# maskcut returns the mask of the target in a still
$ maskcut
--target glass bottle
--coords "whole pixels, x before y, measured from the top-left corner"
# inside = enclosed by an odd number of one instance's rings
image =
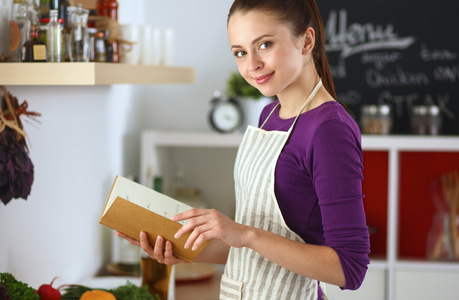
[[[107,0],[98,0],[97,3],[97,15],[100,16],[104,16],[106,15],[105,6],[105,1]]]
[[[59,3],[59,18],[62,18],[64,21],[65,26],[67,26],[69,17],[67,13],[67,8],[70,6],[69,1],[65,0],[60,0]]]
[[[26,13],[28,18],[31,22],[31,25],[38,25],[39,23],[39,15],[38,11],[39,9],[37,4],[35,0],[26,0]]]
[[[50,21],[48,25],[47,32],[47,40],[48,62],[61,62],[63,57],[63,33],[62,35],[63,26],[58,20],[58,10],[50,10]]]
[[[95,60],[95,34],[97,33],[97,29],[95,28],[88,27],[89,39],[89,60],[90,62],[94,62]]]
[[[15,62],[21,62],[22,54],[22,47],[27,40],[29,39],[30,35],[30,29],[31,23],[27,15],[27,11],[26,0],[13,0],[12,15],[11,21],[9,25],[10,27],[10,61]],[[16,41],[11,44],[11,40]],[[16,34],[12,37],[11,34]]]
[[[105,42],[106,58],[106,62],[112,62],[113,52],[113,44],[108,41],[109,35],[110,34],[109,30],[106,30],[105,33]]]
[[[59,2],[61,1],[57,0],[49,0],[48,3],[49,1],[50,10],[58,10],[59,12]],[[58,12],[58,18],[62,18],[61,17]]]
[[[63,38],[64,44],[64,61],[70,61],[70,53],[69,55],[70,49],[69,50],[70,41],[70,35],[72,27],[72,23],[71,19],[72,14],[76,11],[77,7],[69,6],[66,8],[65,17],[66,19],[61,19],[64,20]],[[62,10],[61,8],[60,14],[62,14]]]
[[[105,36],[103,32],[98,32],[95,34],[94,47],[94,61],[97,62],[106,62],[106,53]]]
[[[89,11],[82,8],[82,4],[78,4],[77,10],[71,13],[72,22],[72,28],[70,33],[69,46],[69,53],[71,62],[89,62],[89,35],[87,26]]]
[[[40,29],[39,25],[31,25],[31,39],[27,41],[24,45],[22,49],[22,62],[47,62],[47,57],[46,46],[44,42],[38,39],[38,33]]]
[[[103,6],[104,4],[104,9],[106,16],[114,20],[117,20],[118,4],[116,0],[105,0]]]
[[[117,20],[118,14],[118,4],[117,0],[105,0],[103,3],[105,15],[113,20]],[[114,40],[109,42],[110,54],[110,62],[116,63],[120,63],[119,45],[118,41]],[[106,34],[107,39],[108,41],[109,35],[110,34]]]
[[[174,299],[174,295],[170,296],[173,292],[175,284],[173,273],[173,268],[174,267],[159,263],[157,260],[152,259],[148,254],[142,251],[141,258],[141,266],[142,282],[141,286],[147,286],[148,291],[152,296],[159,295],[161,300]]]
[[[40,19],[49,19],[50,15],[50,0],[40,0],[39,11]]]

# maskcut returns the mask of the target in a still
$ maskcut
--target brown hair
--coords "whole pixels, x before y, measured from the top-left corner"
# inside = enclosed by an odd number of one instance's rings
[[[321,16],[315,0],[235,0],[230,9],[228,16],[228,21],[235,12],[240,12],[244,13],[253,10],[262,10],[273,15],[283,24],[288,25],[291,29],[293,36],[297,37],[304,33],[310,26],[314,29],[316,36],[315,45],[312,53],[315,66],[319,75],[323,81],[323,85],[333,98],[336,99],[336,95],[334,87],[333,80],[325,51],[324,32],[323,24]]]

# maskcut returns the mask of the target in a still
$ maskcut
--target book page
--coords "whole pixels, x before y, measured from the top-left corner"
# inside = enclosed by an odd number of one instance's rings
[[[116,197],[120,197],[135,204],[145,208],[153,212],[170,219],[173,215],[192,209],[192,207],[163,194],[121,176],[117,176],[115,181],[104,211],[104,215],[113,203]],[[184,224],[184,221],[178,223]]]

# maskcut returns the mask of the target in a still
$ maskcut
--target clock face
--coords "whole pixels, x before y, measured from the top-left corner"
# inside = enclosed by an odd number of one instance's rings
[[[241,124],[242,120],[242,116],[240,108],[236,104],[232,102],[227,101],[223,101],[216,104],[214,108],[212,109],[210,117],[211,118],[211,122],[214,128],[221,132],[231,132],[237,129]]]

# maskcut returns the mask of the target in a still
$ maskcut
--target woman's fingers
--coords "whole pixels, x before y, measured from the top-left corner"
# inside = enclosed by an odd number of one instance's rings
[[[224,222],[227,218],[217,211],[213,209],[208,209],[204,210],[200,210],[198,216],[192,218],[181,227],[176,233],[175,238],[181,238],[185,233],[190,232],[190,234],[185,244],[185,249],[191,248],[192,250],[196,250],[203,244],[208,240],[213,239],[218,239],[222,240],[222,236],[223,228],[227,227]],[[228,226],[232,225],[230,222]]]
[[[216,238],[216,236],[212,232],[214,228],[208,223],[204,223],[204,224],[194,228],[187,240],[185,244],[185,249],[192,248],[192,250],[197,250],[205,241],[209,239]]]
[[[154,259],[155,259],[160,263],[164,263],[164,258],[163,247],[164,239],[160,236],[157,237],[155,242],[153,246],[150,244],[148,237],[146,233],[142,231],[140,234],[140,243],[141,247],[148,255]]]
[[[164,259],[165,257],[164,263],[168,265],[170,265],[177,264],[178,262],[182,262],[173,255],[173,251],[172,244],[170,241],[166,241],[165,249],[164,254]]]
[[[140,238],[140,246],[148,255],[152,256],[154,252],[154,249],[150,243],[150,242],[147,235],[144,231],[141,231],[139,238]]]
[[[183,262],[182,260],[173,255],[173,250],[172,243],[166,240],[160,236],[157,237],[154,245],[151,245],[148,240],[147,234],[143,232],[146,236],[141,238],[144,243],[142,248],[151,258],[155,259],[160,263],[168,265],[174,265]]]
[[[202,215],[206,214],[208,210],[209,209],[191,209],[189,210],[172,216],[171,220],[176,221],[174,222],[186,220],[192,218]]]
[[[117,231],[116,230],[115,234],[120,237],[124,239],[130,243],[136,246],[139,246],[140,248],[140,243],[139,241],[132,238]]]
[[[154,252],[154,256],[157,261],[161,263],[164,263],[165,258],[164,257],[163,247],[164,239],[160,236],[159,235],[156,239],[155,243]]]
[[[200,247],[207,241],[213,239],[218,239],[233,247],[244,247],[247,242],[247,226],[242,225],[235,222],[226,216],[214,209],[208,209],[204,210],[200,210],[198,216],[192,218],[176,232],[175,238],[181,238],[185,233],[190,232],[190,234],[185,244],[185,248],[191,248],[192,250],[196,250]]]
[[[184,234],[193,230],[197,227],[202,225],[206,223],[208,221],[206,217],[202,215],[201,215],[197,217],[194,217],[188,221],[178,230],[174,236],[177,240],[178,239],[184,235]]]

